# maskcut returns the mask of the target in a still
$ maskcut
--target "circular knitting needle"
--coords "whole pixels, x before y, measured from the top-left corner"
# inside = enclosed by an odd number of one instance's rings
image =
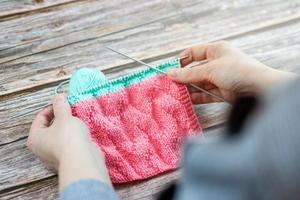
[[[105,48],[116,53],[128,58],[135,61],[136,62],[146,66],[159,72],[166,75],[168,74],[166,72],[159,69],[148,64],[144,62],[129,56],[128,55],[114,49],[108,46],[105,46]],[[221,101],[229,103],[229,102],[222,97],[219,96],[204,89],[194,84],[189,84],[189,85],[197,90],[207,94]]]
[[[52,103],[48,103],[50,104],[43,105],[35,108],[29,111],[22,112],[17,114],[10,117],[10,119],[15,119],[21,117],[27,116],[30,115],[35,112],[47,107],[52,105]],[[57,95],[60,93],[61,93],[60,90],[62,86],[69,82],[69,80],[66,80],[62,82],[55,88],[54,94]]]
[[[69,83],[69,80],[66,80],[64,81],[58,84],[60,85],[56,86],[54,91],[55,95],[57,95],[63,92],[60,92],[60,90],[62,87],[63,86],[68,83]]]

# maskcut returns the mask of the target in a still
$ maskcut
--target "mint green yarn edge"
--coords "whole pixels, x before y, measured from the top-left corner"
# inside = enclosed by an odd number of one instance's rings
[[[114,79],[110,81],[105,82],[83,91],[79,93],[74,95],[68,96],[68,101],[70,105],[73,105],[83,100],[85,100],[91,98],[96,98],[101,96],[112,92],[116,92],[131,86],[132,85],[153,77],[157,75],[161,75],[161,73],[153,69],[149,68],[147,69]],[[154,67],[166,72],[168,69],[181,67],[180,66],[180,60],[178,59],[173,59]]]

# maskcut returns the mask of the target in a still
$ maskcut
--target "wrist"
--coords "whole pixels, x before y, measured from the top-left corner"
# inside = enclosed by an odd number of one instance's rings
[[[296,77],[297,76],[291,73],[281,71],[267,67],[269,68],[262,70],[256,70],[248,72],[247,74],[249,74],[247,78],[245,79],[244,83],[237,91],[238,93],[243,94],[263,94],[267,91],[275,87],[279,84],[285,81],[292,79],[292,77]]]
[[[296,74],[291,73],[289,72],[281,71],[276,69],[270,68],[268,68],[268,69],[260,73],[255,80],[256,84],[256,91],[259,93],[263,93],[267,90],[274,88],[275,86],[284,82],[287,81],[291,80],[296,77]]]
[[[71,183],[83,179],[96,179],[101,181],[109,185],[111,184],[110,181],[105,164],[105,160],[103,155],[98,151],[92,143],[88,144],[84,143],[85,144],[78,145],[74,148],[70,148],[65,150],[62,154],[60,159],[58,171],[59,173],[59,186],[61,190]]]

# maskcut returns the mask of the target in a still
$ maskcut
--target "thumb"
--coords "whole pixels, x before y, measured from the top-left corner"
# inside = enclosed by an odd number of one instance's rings
[[[64,95],[65,94],[59,94],[53,98],[53,106],[54,116],[57,118],[65,117],[66,116],[71,115],[71,109]]]
[[[195,83],[211,79],[211,75],[212,69],[210,62],[206,64],[199,65],[192,67],[176,68],[169,70],[167,74],[169,78],[175,81],[181,82],[184,83]]]

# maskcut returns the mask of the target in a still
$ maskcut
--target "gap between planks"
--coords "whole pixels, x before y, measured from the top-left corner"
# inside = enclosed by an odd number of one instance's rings
[[[293,23],[297,23],[300,19],[300,12],[299,14],[295,14],[284,18],[271,20],[259,26],[243,31],[237,31],[232,34],[229,34],[216,38],[206,42],[212,42],[222,40],[227,40],[232,39],[256,32],[260,32],[268,29],[280,26],[289,25]],[[33,90],[33,89],[37,89],[38,87],[45,86],[52,84],[58,83],[69,79],[71,75],[67,75],[59,78],[55,78],[44,81],[41,83],[34,85],[30,85],[23,87],[6,91],[0,93],[0,98],[4,98],[4,96],[9,95],[13,95],[16,93]],[[187,47],[183,48],[180,48],[173,51],[168,52],[160,54],[154,55],[140,59],[146,62],[151,62],[159,59],[163,59],[175,55]],[[115,68],[119,68],[124,67],[131,66],[136,63],[132,62],[128,62],[128,60],[126,63],[121,65],[117,65],[105,66],[103,71],[108,70]],[[110,35],[112,34],[107,34],[104,36],[96,37],[97,39],[103,37],[107,37],[105,36]],[[125,30],[129,30],[132,28],[136,28],[136,26],[132,27]],[[34,53],[37,54],[44,53],[43,50],[42,52]],[[29,55],[23,56],[25,57],[32,56],[33,54]],[[122,32],[121,29],[120,31],[116,31],[118,32]],[[52,49],[50,50],[46,50],[49,51],[54,50]],[[145,23],[145,25],[148,24],[150,23]],[[143,25],[139,25],[139,26],[143,26]]]
[[[23,15],[28,13],[32,13],[40,11],[47,9],[56,7],[73,3],[76,2],[83,1],[85,0],[64,0],[57,3],[39,3],[31,8],[23,9],[17,9],[13,11],[9,11],[0,13],[0,21],[6,18],[8,18],[15,17],[19,15]]]

